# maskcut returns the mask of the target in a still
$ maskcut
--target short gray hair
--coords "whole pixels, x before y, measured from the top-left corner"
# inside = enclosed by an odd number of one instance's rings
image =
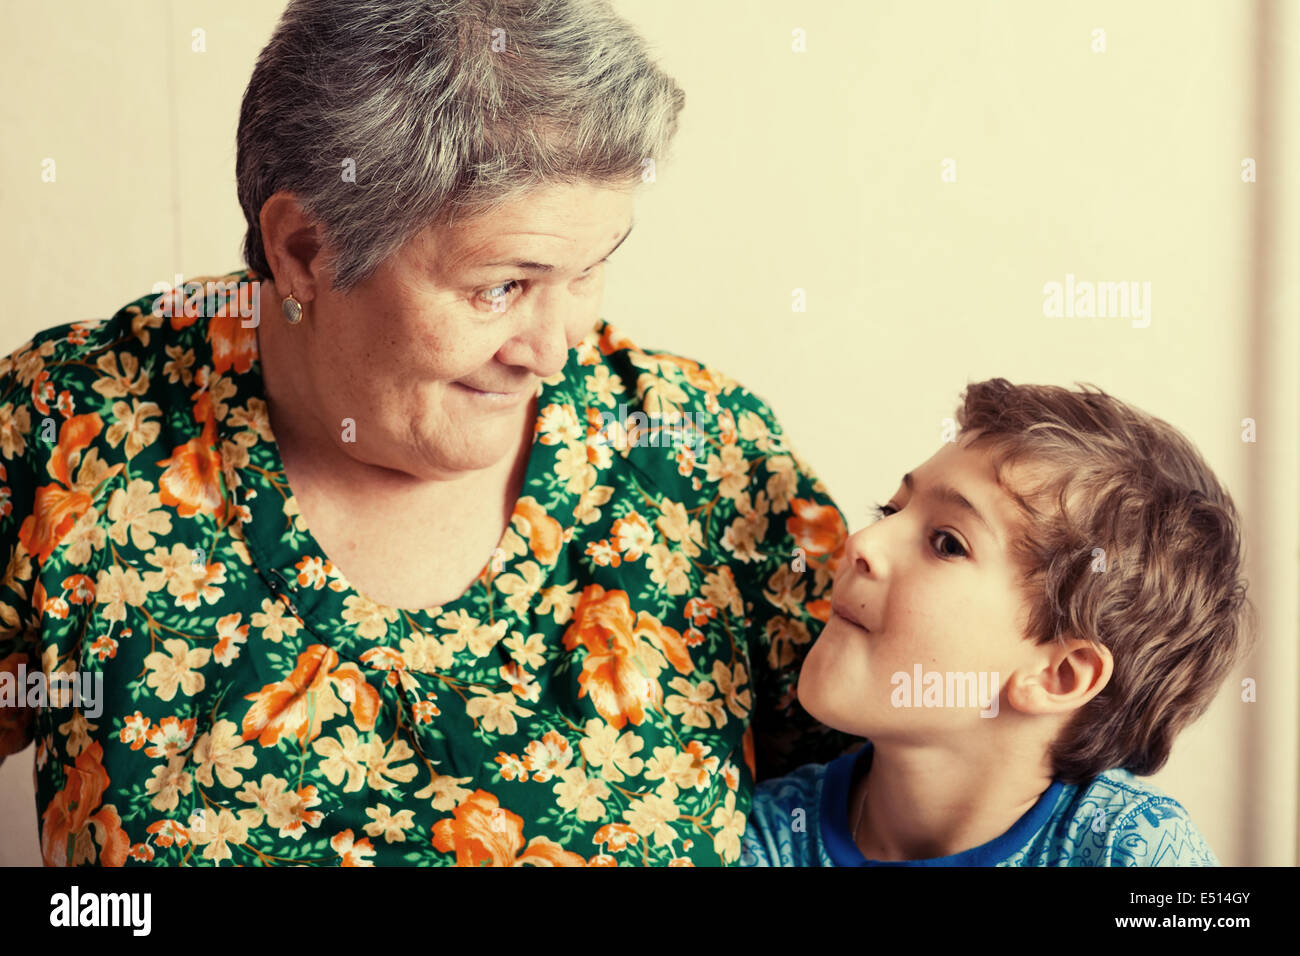
[[[271,278],[259,218],[263,203],[278,190],[293,192],[336,252],[334,289],[346,293],[423,228],[481,215],[542,185],[569,183],[621,186],[640,181],[647,159],[662,163],[686,96],[649,56],[646,43],[606,0],[291,0],[255,67],[243,99],[237,136],[237,193],[248,225],[243,254],[251,271]]]

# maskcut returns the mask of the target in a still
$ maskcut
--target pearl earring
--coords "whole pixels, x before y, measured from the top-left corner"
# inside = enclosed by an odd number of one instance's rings
[[[282,302],[282,309],[285,319],[291,324],[297,324],[301,321],[303,309],[302,305],[291,292]]]

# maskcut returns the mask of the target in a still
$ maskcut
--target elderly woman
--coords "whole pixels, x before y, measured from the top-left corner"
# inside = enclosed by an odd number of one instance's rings
[[[47,697],[0,692],[0,757],[34,741],[41,846],[46,864],[718,865],[735,863],[755,781],[840,754],[855,742],[814,722],[794,696],[798,666],[828,614],[828,587],[845,531],[842,517],[761,400],[715,369],[636,345],[598,316],[606,261],[631,232],[634,188],[671,140],[684,94],[649,60],[642,40],[601,1],[293,0],[256,66],[239,117],[237,171],[248,269],[133,301],[104,322],[78,322],[43,331],[0,364],[0,677],[10,689],[50,685]]]

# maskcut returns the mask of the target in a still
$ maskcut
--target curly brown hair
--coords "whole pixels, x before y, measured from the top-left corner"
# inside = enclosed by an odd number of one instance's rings
[[[1018,385],[996,378],[967,386],[956,418],[962,435],[991,451],[999,482],[1024,513],[1011,556],[1021,564],[1030,611],[1027,638],[1040,643],[1082,638],[1108,648],[1114,661],[1110,683],[1072,716],[1049,751],[1055,777],[1069,783],[1083,783],[1116,766],[1146,776],[1166,764],[1176,734],[1205,711],[1229,671],[1256,639],[1242,569],[1240,520],[1232,500],[1193,445],[1170,425],[1085,384],[1077,391],[1055,386]],[[1016,486],[1008,484],[1007,468],[1018,464]]]

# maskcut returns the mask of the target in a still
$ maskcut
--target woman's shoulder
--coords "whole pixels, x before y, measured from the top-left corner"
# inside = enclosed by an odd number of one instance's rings
[[[61,420],[82,412],[77,399],[101,407],[104,399],[165,404],[176,388],[192,390],[194,376],[202,366],[211,362],[212,340],[219,335],[242,340],[251,337],[257,322],[242,317],[248,312],[249,290],[256,290],[256,277],[246,269],[223,275],[155,283],[153,289],[125,303],[107,318],[69,322],[41,330],[0,359],[0,407],[37,417]]]
[[[673,351],[640,346],[610,322],[601,320],[575,349],[573,384],[578,414],[586,413],[588,426],[598,428],[615,449],[723,445],[743,445],[763,455],[791,454],[777,417],[765,399],[720,369]]]

